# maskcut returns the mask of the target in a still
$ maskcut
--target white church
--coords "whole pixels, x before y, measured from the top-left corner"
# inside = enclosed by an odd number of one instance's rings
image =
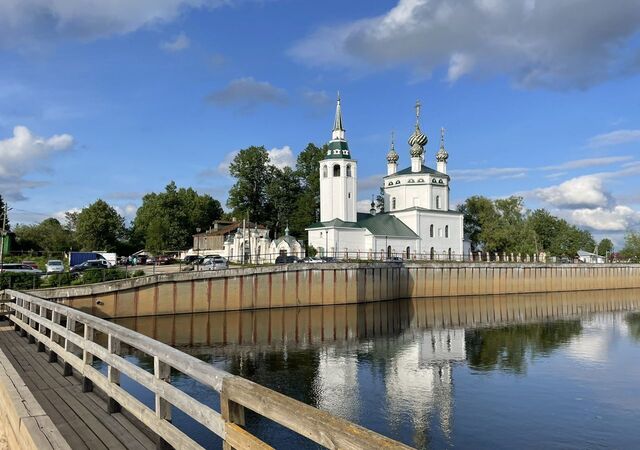
[[[463,232],[463,214],[450,209],[450,178],[447,174],[447,164],[448,154],[444,146],[444,133],[442,132],[440,150],[435,154],[436,170],[425,165],[425,146],[429,140],[420,128],[420,102],[416,103],[416,119],[415,130],[408,139],[410,160],[410,167],[398,170],[399,156],[393,143],[387,155],[387,175],[382,179],[384,191],[384,212],[376,213],[373,202],[370,214],[357,212],[357,161],[352,158],[347,142],[343,123],[340,99],[338,98],[334,125],[326,156],[320,163],[320,221],[307,227],[309,243],[323,256],[334,256],[339,259],[359,257],[373,259],[398,256],[409,259],[461,260],[465,251]]]

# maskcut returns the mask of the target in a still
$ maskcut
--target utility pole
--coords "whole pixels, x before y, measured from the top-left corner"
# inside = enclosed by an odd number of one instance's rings
[[[4,254],[5,238],[5,234],[6,222],[8,210],[6,202],[5,202],[4,206],[1,237],[0,252],[0,273],[4,273]]]

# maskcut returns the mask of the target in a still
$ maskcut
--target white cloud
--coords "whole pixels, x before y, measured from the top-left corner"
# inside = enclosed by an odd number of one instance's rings
[[[296,158],[290,146],[284,146],[280,148],[275,147],[267,151],[271,164],[280,169],[287,167],[295,167],[296,162]],[[222,161],[213,169],[208,169],[199,173],[199,176],[205,178],[216,176],[218,175],[229,176],[229,167],[234,158],[238,155],[239,151],[235,150],[226,154]]]
[[[464,169],[451,170],[450,175],[457,181],[478,181],[493,178],[501,179],[518,178],[524,177],[530,169],[521,167],[509,168],[510,167],[500,168],[492,167],[490,168]]]
[[[290,50],[294,57],[312,66],[363,69],[368,70],[408,65],[417,75],[428,76],[436,69],[448,67],[447,79],[452,82],[471,72],[482,74],[505,74],[522,87],[585,88],[616,76],[632,75],[640,70],[637,60],[637,42],[634,38],[640,30],[640,9],[636,0],[619,0],[614,7],[600,0],[577,0],[570,2],[547,0],[487,0],[465,1],[437,0],[399,0],[397,5],[384,14],[341,24],[331,23],[314,31]]]
[[[610,202],[610,195],[604,191],[603,185],[601,177],[594,175],[587,175],[570,179],[558,185],[537,189],[533,193],[536,197],[553,206],[559,208],[575,209],[580,208],[591,208],[606,207]]]
[[[230,106],[234,105],[245,111],[249,111],[254,109],[256,105],[263,103],[268,103],[280,105],[286,104],[287,100],[287,95],[285,90],[274,86],[268,82],[264,81],[258,81],[251,77],[245,77],[232,80],[227,86],[210,94],[205,98],[209,102],[223,106]]]
[[[640,130],[634,129],[627,129],[623,130],[618,130],[607,133],[597,135],[589,139],[587,145],[592,148],[598,148],[636,142],[640,142]]]
[[[48,161],[54,154],[71,149],[74,144],[74,138],[68,134],[55,135],[48,138],[36,136],[25,126],[16,126],[13,130],[13,136],[0,141],[0,186],[7,197],[14,200],[25,199],[22,190],[39,186],[42,182],[28,180],[24,178],[29,173],[48,169]]]
[[[618,205],[610,209],[600,207],[592,209],[576,209],[571,212],[571,222],[579,226],[587,227],[599,231],[624,231],[640,223],[640,214],[628,206]]]
[[[542,167],[542,170],[548,170],[552,171],[561,170],[567,170],[603,166],[632,160],[633,156],[612,156],[610,157],[590,158],[574,160],[557,165]]]
[[[138,207],[137,205],[133,204],[126,204],[122,206],[118,205],[115,205],[114,208],[118,214],[120,214],[124,218],[126,222],[131,222],[135,217]]]
[[[179,52],[188,48],[189,48],[191,42],[187,35],[183,32],[178,35],[171,41],[166,41],[160,44],[160,48],[168,52],[173,52],[171,53]]]
[[[229,3],[229,0],[82,0],[5,0],[0,2],[0,47],[32,46],[65,38],[70,39],[89,40],[112,35],[129,33],[143,27],[171,21],[190,8],[212,8]]]
[[[282,169],[285,167],[295,167],[296,162],[296,158],[293,153],[289,146],[285,146],[281,148],[274,148],[268,151],[270,162],[271,164],[280,169]]]

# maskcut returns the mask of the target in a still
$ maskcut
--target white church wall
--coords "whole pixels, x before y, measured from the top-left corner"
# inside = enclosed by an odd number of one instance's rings
[[[421,239],[415,242],[415,252],[423,257],[430,258],[432,246],[434,250],[434,259],[448,259],[449,255],[449,249],[451,249],[452,259],[459,259],[463,253],[463,244],[462,215],[453,213],[440,213],[433,211],[422,211],[411,210],[392,214],[401,220],[418,235]],[[431,228],[433,225],[433,236],[431,236]]]

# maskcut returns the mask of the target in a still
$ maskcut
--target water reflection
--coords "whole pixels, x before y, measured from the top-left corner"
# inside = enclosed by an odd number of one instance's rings
[[[640,388],[625,382],[630,373],[640,375],[640,364],[619,371],[618,347],[626,336],[640,340],[640,290],[621,290],[533,295],[407,300],[380,303],[121,319],[119,323],[192,354],[215,365],[419,448],[475,447],[508,448],[568,447],[567,435],[582,443],[577,448],[612,442],[622,447],[640,437],[640,431],[623,428],[640,420],[638,408],[620,418],[611,405],[616,396],[600,394],[601,385],[592,384],[600,372],[587,372],[585,364],[598,363],[609,389],[615,389],[616,380],[626,390],[615,403],[619,405],[631,398],[640,401]],[[250,416],[247,427],[277,448],[310,448],[308,441],[285,433],[259,417]],[[605,403],[601,395],[611,407],[598,415],[609,419],[604,429],[582,410],[595,411]],[[195,438],[212,449],[219,444],[194,427]],[[198,392],[205,403],[214,404],[211,392]],[[176,384],[186,390],[197,388],[177,378]],[[542,432],[532,438],[527,427],[533,425]]]

